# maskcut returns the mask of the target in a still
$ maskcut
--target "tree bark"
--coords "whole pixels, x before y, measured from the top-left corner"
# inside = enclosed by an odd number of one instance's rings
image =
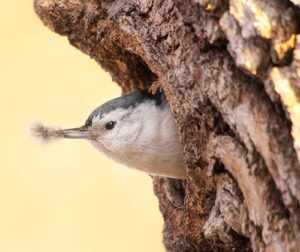
[[[35,10],[45,25],[57,33],[67,36],[71,44],[96,60],[122,88],[124,93],[156,83],[165,91],[173,114],[178,125],[188,177],[185,187],[185,208],[176,208],[167,200],[162,178],[153,178],[154,187],[164,219],[164,243],[167,251],[300,251],[300,48],[300,2],[296,0],[155,0],[115,0],[35,0]]]

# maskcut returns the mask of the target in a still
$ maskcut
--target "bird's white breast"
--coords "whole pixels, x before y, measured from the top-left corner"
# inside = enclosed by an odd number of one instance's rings
[[[153,100],[141,104],[133,109],[129,116],[123,120],[116,130],[112,144],[93,142],[93,145],[111,158],[127,166],[141,170],[153,175],[157,175],[176,178],[185,178],[185,171],[181,149],[178,137],[178,131],[174,119],[167,105],[162,108],[153,104]],[[120,110],[116,113],[122,113],[126,111]]]

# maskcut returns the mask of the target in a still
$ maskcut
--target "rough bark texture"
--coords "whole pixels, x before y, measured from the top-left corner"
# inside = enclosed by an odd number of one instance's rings
[[[167,200],[162,178],[154,178],[154,187],[165,222],[164,231],[164,241],[167,251],[300,251],[300,40],[300,5],[298,0],[157,0],[35,0],[35,10],[45,25],[57,33],[67,36],[71,44],[92,57],[105,69],[110,72],[113,78],[122,88],[124,92],[150,85],[155,81],[166,93],[173,113],[179,128],[188,177],[185,187],[185,208],[176,208]]]

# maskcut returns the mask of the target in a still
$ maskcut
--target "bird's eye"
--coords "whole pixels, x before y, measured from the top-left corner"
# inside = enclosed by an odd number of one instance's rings
[[[116,123],[115,121],[111,121],[107,123],[106,122],[105,128],[108,130],[112,130],[114,127]]]

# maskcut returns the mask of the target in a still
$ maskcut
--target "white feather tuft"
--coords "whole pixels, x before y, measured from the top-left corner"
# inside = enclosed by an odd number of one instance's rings
[[[63,138],[63,133],[61,129],[59,128],[51,127],[47,127],[39,123],[37,124],[36,124],[31,127],[31,131],[32,135],[38,139],[43,143],[48,143],[54,140],[59,140],[57,139]]]

